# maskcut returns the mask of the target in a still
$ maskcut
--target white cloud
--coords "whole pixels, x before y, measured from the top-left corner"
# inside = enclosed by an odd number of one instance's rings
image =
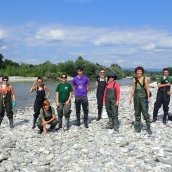
[[[60,29],[50,29],[52,30],[42,29],[44,30],[40,30],[37,34],[36,32],[35,38],[40,40],[53,41],[60,41],[64,40],[64,32]]]
[[[40,62],[48,57],[52,59],[56,62],[65,59],[65,60],[75,58],[80,55],[82,55],[87,59],[91,61],[97,62],[104,65],[109,65],[113,63],[117,63],[120,65],[128,67],[139,65],[143,65],[154,66],[163,65],[172,63],[171,57],[172,51],[172,32],[157,29],[153,28],[125,28],[125,29],[113,27],[106,28],[94,27],[77,27],[79,26],[52,25],[40,26],[33,23],[22,26],[11,27],[11,29],[7,28],[0,29],[0,49],[9,56],[22,57],[30,59],[35,59],[35,64],[36,61]],[[165,58],[167,63],[162,62]],[[150,64],[150,59],[154,61]]]

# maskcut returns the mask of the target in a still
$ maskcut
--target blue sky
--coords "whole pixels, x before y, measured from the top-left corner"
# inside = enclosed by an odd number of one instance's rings
[[[123,67],[134,67],[141,65],[147,68],[162,68],[168,66],[172,66],[172,14],[171,10],[172,4],[172,0],[30,0],[26,1],[22,0],[0,0],[0,52],[7,58],[19,62],[38,64],[48,60],[54,63],[70,60],[74,60],[81,55],[86,59],[95,62],[108,66],[113,63],[117,63]]]

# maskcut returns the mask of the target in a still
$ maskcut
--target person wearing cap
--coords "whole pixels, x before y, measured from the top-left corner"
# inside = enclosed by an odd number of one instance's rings
[[[64,114],[65,118],[65,126],[68,131],[69,129],[69,124],[71,109],[70,111],[71,107],[71,103],[72,93],[73,89],[71,83],[67,82],[67,76],[66,74],[62,74],[61,77],[61,83],[59,83],[56,89],[56,101],[58,116],[59,123],[59,127],[58,129],[62,128],[62,120]]]
[[[105,75],[105,72],[102,68],[99,73],[99,75],[96,79],[97,90],[96,95],[97,100],[98,116],[96,119],[98,121],[100,120],[102,115],[103,101],[104,91],[107,83]]]
[[[4,117],[5,111],[6,111],[7,116],[9,120],[10,128],[11,128],[15,127],[13,125],[13,113],[12,108],[16,106],[16,100],[13,87],[12,85],[8,83],[9,79],[7,76],[3,76],[5,77],[2,77],[2,84],[0,86],[0,126],[1,124],[1,123]]]
[[[105,104],[106,109],[109,119],[109,127],[106,127],[109,129],[113,129],[113,127],[115,131],[118,131],[118,108],[120,100],[120,87],[119,83],[116,82],[117,77],[115,73],[114,72],[110,72],[107,77],[108,79],[107,86],[106,84],[104,95],[103,101]]]
[[[83,75],[83,69],[82,67],[78,67],[77,70],[77,74],[78,74],[75,78],[74,76],[73,82],[72,80],[75,96],[75,102],[76,114],[77,122],[77,126],[80,126],[80,118],[81,104],[83,109],[84,115],[84,124],[85,128],[88,128],[88,113],[89,107],[87,94],[89,90],[89,80],[87,76]]]
[[[170,94],[169,94],[172,82],[172,80],[170,76],[168,75],[170,75],[169,70],[168,68],[164,68],[163,71],[163,76],[158,79],[157,81],[158,89],[157,94],[156,101],[154,105],[153,115],[153,119],[152,122],[156,122],[157,120],[158,112],[161,106],[162,105],[163,105],[163,109],[164,113],[163,118],[163,122],[164,126],[166,123],[166,119],[168,115],[170,99]]]
[[[129,100],[130,105],[132,101],[132,99],[134,99],[135,121],[134,123],[135,131],[136,132],[138,133],[141,132],[141,113],[143,114],[144,118],[145,122],[146,120],[147,130],[148,134],[152,134],[151,128],[150,125],[150,116],[148,112],[148,104],[150,101],[150,97],[149,82],[148,78],[144,76],[144,68],[140,66],[138,66],[135,70],[136,77],[133,78],[131,89],[131,94]]]

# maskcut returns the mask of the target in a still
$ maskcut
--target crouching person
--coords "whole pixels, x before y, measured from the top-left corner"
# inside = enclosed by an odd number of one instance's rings
[[[40,130],[39,133],[40,135],[43,131],[45,135],[46,134],[48,133],[46,132],[53,130],[57,124],[57,122],[58,122],[56,117],[54,108],[51,105],[50,107],[50,102],[48,100],[44,100],[43,105],[43,106],[40,111],[40,119],[39,117],[38,123],[37,125]],[[47,125],[50,125],[50,127],[47,131]]]

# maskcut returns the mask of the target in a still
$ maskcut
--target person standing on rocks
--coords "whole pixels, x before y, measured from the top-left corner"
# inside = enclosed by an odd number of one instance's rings
[[[80,126],[80,118],[81,104],[83,109],[84,115],[84,124],[85,128],[88,128],[88,111],[89,107],[87,94],[89,90],[89,80],[87,76],[83,75],[83,69],[82,67],[78,67],[77,70],[77,74],[79,74],[75,77],[74,77],[73,81],[72,81],[75,94],[75,102],[76,114],[77,122],[77,126]]]
[[[118,108],[120,100],[120,87],[119,83],[116,82],[117,77],[115,73],[114,72],[110,72],[107,77],[108,78],[108,82],[105,89],[103,101],[105,104],[106,109],[109,119],[109,127],[106,128],[111,129],[115,128],[113,129],[116,131],[118,131]]]
[[[40,113],[40,108],[41,110],[43,102],[45,99],[45,95],[47,99],[48,98],[50,93],[50,89],[43,83],[43,79],[40,77],[38,77],[36,82],[34,82],[30,90],[30,94],[31,93],[34,91],[36,91],[36,97],[34,105],[34,113],[33,118],[34,116],[32,129],[34,129],[36,126],[36,122],[38,117]],[[47,97],[46,95],[46,91],[48,92]]]
[[[63,114],[65,117],[66,123],[65,125],[67,130],[69,130],[69,124],[71,109],[71,103],[72,93],[73,89],[71,83],[68,83],[67,80],[67,76],[66,74],[62,74],[61,77],[61,83],[59,84],[58,85],[56,89],[56,102],[58,115],[59,125],[59,129],[62,128]]]
[[[96,119],[98,121],[100,120],[102,115],[103,101],[104,91],[107,83],[105,75],[105,72],[102,68],[102,70],[100,70],[99,75],[96,80],[97,89],[96,96],[97,100],[98,116]]]
[[[172,80],[169,76],[169,70],[168,68],[164,68],[163,71],[163,75],[162,77],[158,79],[157,83],[158,87],[157,95],[155,104],[154,105],[153,118],[152,122],[156,122],[157,121],[157,117],[159,109],[160,109],[161,105],[163,105],[164,116],[163,117],[163,124],[166,124],[166,119],[168,115],[169,106],[170,100],[170,96],[169,94],[172,82]]]
[[[5,77],[2,77],[2,84],[0,86],[0,126],[1,124],[1,123],[4,117],[5,111],[6,111],[7,116],[9,120],[10,128],[14,128],[13,121],[13,113],[12,108],[16,106],[16,100],[13,87],[12,85],[8,83],[9,79],[7,76],[3,76]]]
[[[52,131],[54,129],[58,122],[55,114],[55,110],[51,105],[50,107],[50,103],[47,99],[43,101],[43,106],[40,111],[40,117],[38,121],[38,124],[37,125],[40,130],[39,129],[39,133],[40,135],[43,131],[45,135],[46,134],[47,134],[48,131]],[[50,127],[47,131],[47,127],[45,126],[50,125]]]
[[[136,76],[137,77],[133,78],[131,90],[131,95],[129,99],[129,103],[131,104],[133,97],[134,99],[135,121],[134,125],[136,133],[137,132],[141,132],[141,113],[142,113],[146,122],[148,134],[152,134],[151,128],[150,125],[150,116],[148,112],[148,104],[150,101],[150,97],[149,82],[148,78],[144,76],[144,68],[140,66],[135,69],[135,72]]]

